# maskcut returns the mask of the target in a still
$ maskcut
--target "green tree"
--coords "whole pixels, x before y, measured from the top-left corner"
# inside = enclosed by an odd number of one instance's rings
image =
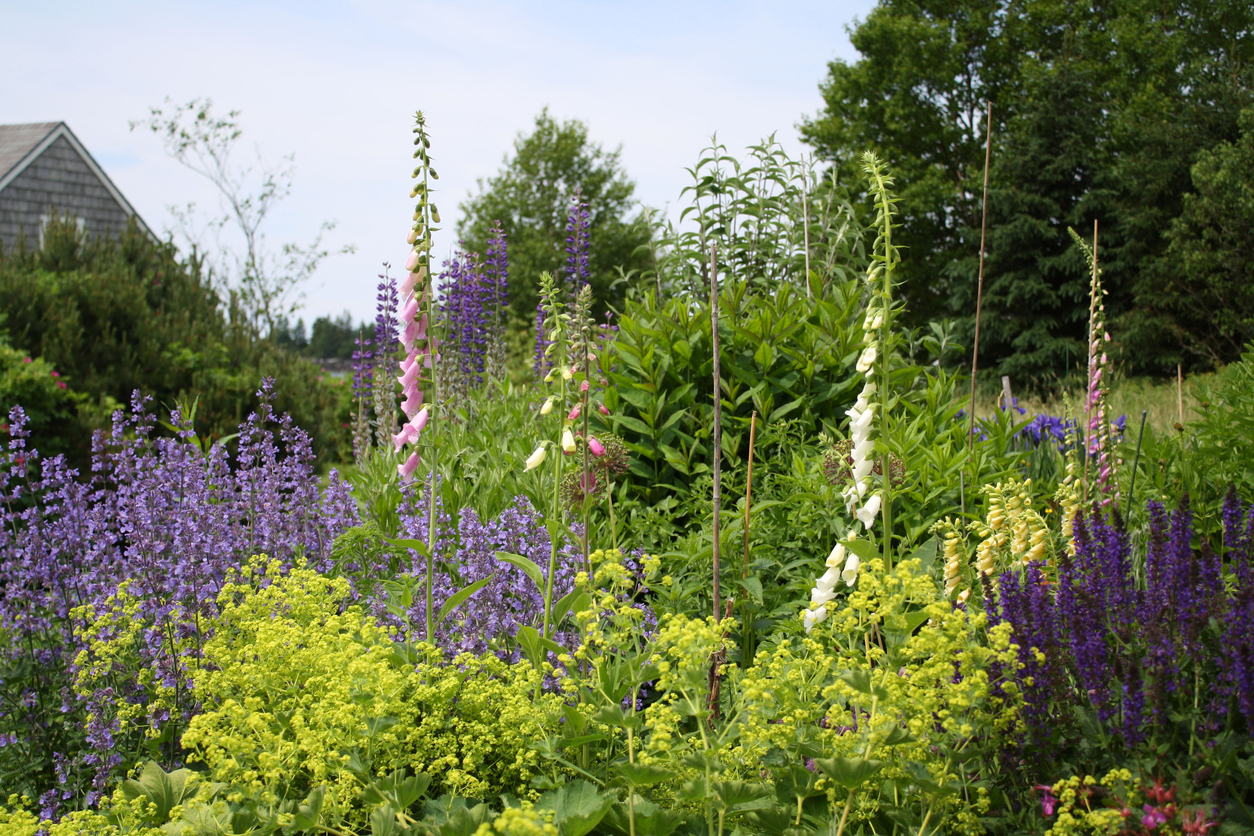
[[[830,63],[827,78],[819,85],[825,106],[818,115],[801,123],[802,138],[838,171],[842,184],[858,181],[856,161],[865,150],[875,150],[893,171],[903,228],[893,238],[905,250],[901,268],[903,290],[913,322],[925,321],[946,313],[954,282],[946,268],[965,248],[964,230],[978,225],[985,124],[985,103],[1000,97],[1014,75],[1015,63],[1005,31],[1005,0],[885,0],[849,30],[852,43],[863,57],[852,65],[838,59]]]
[[[649,241],[649,231],[641,212],[632,217],[635,185],[620,166],[620,149],[609,153],[588,139],[588,126],[576,120],[554,121],[545,108],[536,118],[533,132],[516,138],[513,157],[506,157],[502,170],[488,181],[479,180],[479,192],[460,205],[464,215],[456,230],[467,252],[485,253],[494,221],[500,221],[508,245],[510,309],[514,318],[526,322],[533,319],[538,301],[538,277],[545,270],[560,278],[565,276],[568,216],[573,192],[578,188],[590,214],[590,283],[599,308],[622,301],[623,287],[615,284],[620,268],[625,272],[644,268],[646,261],[636,249]]]
[[[980,234],[979,177],[983,159],[983,109],[993,102],[993,146],[981,358],[1030,385],[1081,361],[1088,305],[1083,260],[1065,234],[1070,225],[1089,235],[1097,219],[1109,312],[1128,367],[1139,372],[1172,369],[1180,357],[1206,363],[1235,358],[1241,340],[1233,332],[1227,352],[1196,351],[1211,335],[1203,317],[1183,315],[1208,280],[1168,250],[1172,231],[1197,183],[1194,165],[1213,148],[1239,140],[1238,113],[1251,103],[1254,74],[1254,8],[1236,0],[1091,0],[1082,4],[1064,0],[884,0],[850,35],[863,57],[853,65],[834,61],[823,85],[825,110],[803,125],[803,135],[836,167],[869,146],[892,163],[901,195],[904,293],[915,321],[952,316],[972,332]]]
[[[1144,294],[1137,312],[1143,320],[1136,325],[1170,335],[1186,351],[1179,357],[1217,365],[1234,361],[1254,336],[1254,183],[1250,180],[1254,167],[1254,107],[1245,109],[1241,117],[1242,135],[1236,143],[1225,142],[1200,153],[1191,171],[1193,192],[1184,195],[1182,213],[1174,219],[1167,237],[1168,250],[1138,288]]]

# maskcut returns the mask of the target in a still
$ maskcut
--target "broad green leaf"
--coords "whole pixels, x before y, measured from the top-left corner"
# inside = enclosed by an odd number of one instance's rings
[[[828,759],[816,759],[815,763],[821,771],[849,791],[856,789],[868,780],[884,766],[884,761],[875,759],[863,758],[847,758],[839,756]]]
[[[553,810],[554,822],[562,836],[584,836],[593,830],[608,811],[615,799],[613,795],[601,793],[594,785],[586,781],[580,780],[567,783],[558,790],[544,794],[535,806],[539,810]]]
[[[615,765],[615,772],[625,781],[634,786],[642,786],[656,784],[667,780],[673,777],[673,772],[663,767],[636,763],[621,762]]]
[[[390,538],[385,536],[381,538],[394,547],[413,550],[425,557],[430,556],[430,552],[428,544],[424,541],[416,539],[410,539]]]
[[[871,677],[871,673],[864,669],[854,669],[840,674],[840,678],[851,687],[860,692],[882,700],[888,698],[888,691],[881,686],[873,685]]]

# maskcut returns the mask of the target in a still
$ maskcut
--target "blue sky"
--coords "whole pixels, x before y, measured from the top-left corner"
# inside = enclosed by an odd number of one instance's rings
[[[873,8],[872,0],[841,2],[503,2],[267,2],[0,2],[0,124],[65,120],[153,229],[173,227],[168,207],[194,202],[199,209],[217,211],[213,187],[165,156],[158,138],[127,126],[164,101],[211,97],[217,111],[241,110],[241,161],[258,151],[269,161],[294,153],[296,170],[292,193],[267,223],[269,245],[309,241],[325,219],[339,224],[326,243],[356,245],[357,253],[328,259],[305,288],[305,320],[349,309],[357,319],[373,315],[373,287],[382,262],[403,263],[412,202],[409,198],[412,111],[426,112],[443,192],[436,197],[446,224],[435,243],[440,257],[453,249],[458,204],[499,169],[514,140],[546,105],[555,118],[584,120],[593,140],[611,149],[622,145],[622,162],[645,205],[673,209],[698,154],[714,133],[735,153],[773,132],[793,154],[802,152],[794,125],[821,107],[818,86],[831,59],[857,60],[844,27]]]

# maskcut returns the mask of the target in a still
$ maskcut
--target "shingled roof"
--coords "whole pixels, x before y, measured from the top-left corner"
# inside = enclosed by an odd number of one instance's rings
[[[68,212],[77,217],[87,232],[94,236],[119,236],[132,215],[144,231],[149,229],[130,204],[63,121],[0,126],[0,240],[6,248],[12,247],[23,234],[29,245],[37,245],[44,224],[52,213]]]

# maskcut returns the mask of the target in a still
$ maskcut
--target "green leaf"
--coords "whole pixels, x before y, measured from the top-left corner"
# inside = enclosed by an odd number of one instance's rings
[[[758,603],[762,603],[763,597],[763,587],[760,579],[756,575],[752,575],[746,578],[740,578],[736,580],[736,584],[743,589]]]
[[[138,780],[130,779],[123,781],[122,788],[124,795],[131,799],[143,797],[156,807],[149,820],[159,825],[168,821],[171,810],[196,793],[195,786],[189,786],[188,778],[192,774],[186,769],[180,769],[167,773],[154,761],[148,761],[144,766]]]
[[[614,801],[614,795],[600,793],[594,785],[586,781],[578,780],[566,784],[558,790],[544,794],[536,805],[537,810],[553,810],[554,822],[562,836],[584,836],[593,830],[605,815]]]
[[[543,595],[545,590],[545,581],[542,571],[538,565],[529,559],[523,556],[499,550],[495,555],[497,559],[515,566],[523,571],[532,581],[535,585],[537,590]]]
[[[863,563],[882,557],[880,550],[872,543],[864,539],[857,539],[839,541],[846,546],[847,550],[856,554]]]
[[[636,763],[621,762],[615,765],[614,769],[623,780],[633,786],[645,786],[663,782],[673,777],[673,772],[663,767]]]
[[[312,790],[303,802],[298,805],[293,818],[293,825],[302,830],[313,830],[321,825],[321,812],[325,791],[325,787],[319,786]]]
[[[938,547],[938,540],[936,536],[933,536],[917,548],[909,555],[908,559],[919,559],[921,562],[921,571],[927,573],[936,560]]]
[[[479,580],[465,587],[447,599],[440,609],[436,617],[435,624],[439,624],[460,605],[493,579],[494,574]]]
[[[424,541],[416,539],[408,539],[392,538],[381,536],[384,541],[397,548],[413,550],[425,557],[430,557],[430,550],[428,544]]]
[[[753,809],[753,805],[759,802],[767,802],[758,806],[770,806],[769,796],[773,795],[773,790],[769,785],[758,782],[734,781],[718,781],[713,784],[712,788],[719,803],[724,810],[736,809],[741,810]]]
[[[864,669],[856,669],[839,674],[840,678],[853,689],[878,699],[887,699],[888,693],[886,689],[872,683],[870,672]]]
[[[885,761],[866,758],[847,758],[839,756],[829,759],[816,759],[815,764],[822,772],[846,789],[851,791],[858,788],[880,770],[884,765]]]
[[[580,589],[575,589],[560,599],[552,606],[551,617],[553,624],[559,623],[569,612],[579,613],[584,610],[592,600],[588,593]]]

